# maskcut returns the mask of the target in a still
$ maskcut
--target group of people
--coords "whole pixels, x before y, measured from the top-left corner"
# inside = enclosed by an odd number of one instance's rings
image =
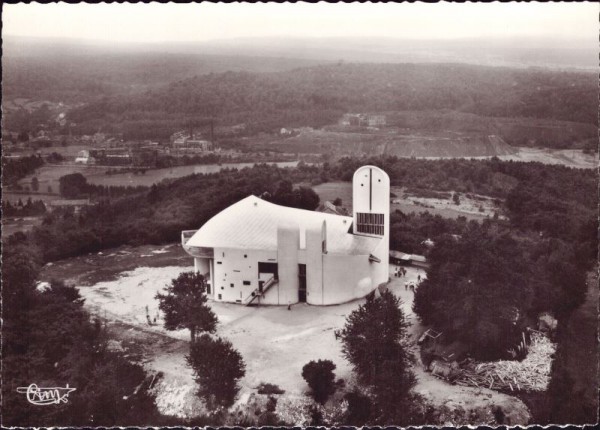
[[[395,277],[399,277],[407,275],[405,274],[407,273],[405,268],[403,267],[395,267],[394,274]]]
[[[411,282],[405,282],[405,290],[407,290],[410,288],[411,291],[414,292],[417,285],[419,285],[421,281],[421,274],[418,274],[417,279],[417,283]],[[406,276],[407,270],[403,267],[395,267],[394,271],[394,275],[395,277],[399,277]]]

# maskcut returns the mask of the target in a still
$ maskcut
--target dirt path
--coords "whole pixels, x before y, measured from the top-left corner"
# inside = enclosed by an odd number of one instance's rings
[[[151,372],[162,372],[163,377],[155,386],[159,410],[165,414],[189,417],[203,414],[205,409],[194,393],[196,388],[192,373],[185,361],[189,335],[187,330],[168,332],[164,330],[154,295],[181,272],[190,270],[192,266],[176,264],[182,260],[174,248],[164,247],[157,253],[146,247],[68,260],[46,268],[45,275],[49,276],[64,269],[70,283],[78,286],[88,309],[110,322],[109,329],[117,341],[116,348],[122,348],[134,359],[139,359]],[[218,335],[227,338],[242,355],[246,364],[246,376],[241,380],[240,403],[249,398],[260,382],[276,384],[286,391],[284,397],[288,399],[304,398],[308,388],[301,376],[302,367],[310,360],[331,359],[336,365],[336,378],[343,378],[350,386],[353,382],[351,366],[342,356],[341,343],[335,339],[334,330],[343,327],[346,318],[363,300],[359,300],[342,305],[318,307],[302,304],[294,305],[290,311],[285,307],[246,307],[234,304],[212,302],[211,306],[219,318]],[[418,364],[414,369],[418,379],[416,391],[443,411],[448,422],[459,424],[493,423],[492,406],[501,406],[511,424],[526,424],[529,411],[516,398],[488,390],[451,385],[430,375]],[[415,342],[423,330],[411,309],[414,293],[404,287],[405,282],[416,281],[418,275],[426,276],[423,270],[408,267],[407,277],[393,278],[393,265],[390,269],[391,280],[388,288],[403,300],[403,310],[411,323],[410,334]],[[148,325],[146,313],[152,318],[158,316],[156,325]],[[107,261],[115,261],[112,274],[108,273]],[[138,267],[140,260],[152,267]],[[92,275],[101,266],[105,271]]]

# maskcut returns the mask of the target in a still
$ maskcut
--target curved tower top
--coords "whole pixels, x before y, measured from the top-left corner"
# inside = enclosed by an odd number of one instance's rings
[[[359,235],[363,235],[388,238],[389,232],[390,198],[390,180],[388,175],[381,169],[376,166],[363,166],[356,170],[353,177],[353,233]]]

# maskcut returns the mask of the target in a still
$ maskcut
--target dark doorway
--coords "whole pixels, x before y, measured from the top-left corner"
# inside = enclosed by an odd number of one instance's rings
[[[278,279],[278,263],[258,262],[258,271],[259,275],[262,274],[273,274],[276,279]]]
[[[306,265],[304,264],[300,264],[298,265],[299,269],[299,302],[306,302]]]

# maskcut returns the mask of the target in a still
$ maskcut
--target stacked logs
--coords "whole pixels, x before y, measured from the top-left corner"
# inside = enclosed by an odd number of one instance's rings
[[[555,351],[555,346],[549,339],[539,332],[531,331],[531,344],[527,356],[521,361],[513,361],[505,360],[493,362],[477,363],[472,361],[463,365],[457,375],[453,380],[454,384],[507,391],[542,391],[546,389],[549,382],[551,369],[552,357]]]

